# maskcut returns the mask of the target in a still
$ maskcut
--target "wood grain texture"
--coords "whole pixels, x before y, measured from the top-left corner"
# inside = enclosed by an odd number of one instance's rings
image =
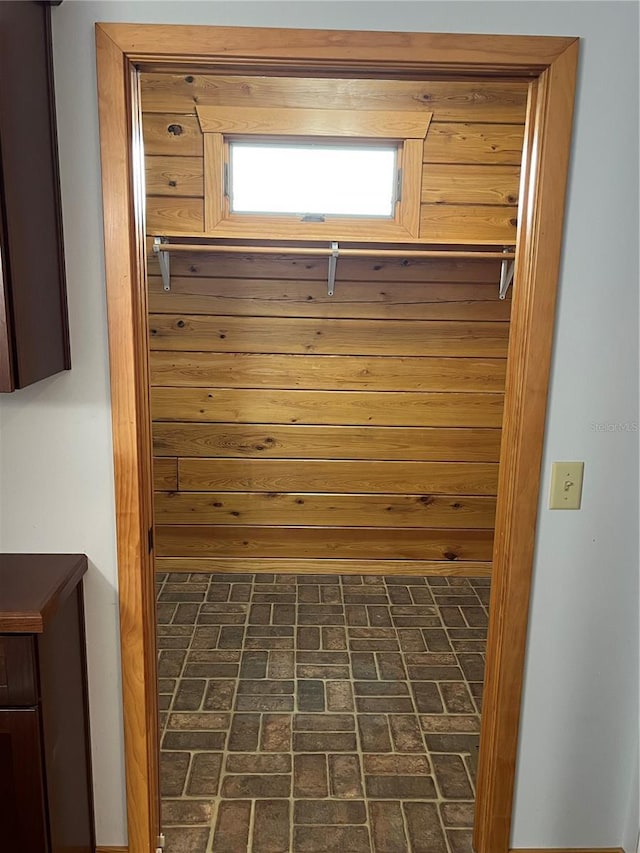
[[[305,391],[249,389],[177,388],[154,387],[151,393],[152,415],[154,420],[226,422],[273,424],[281,423],[388,426],[500,427],[502,423],[503,395],[471,392],[459,393],[430,392],[418,393],[409,392],[321,391]]]
[[[196,105],[196,111],[203,133],[230,135],[304,136],[402,139],[424,139],[433,113],[421,111],[377,110],[352,110],[332,108],[318,109],[315,105],[311,108],[299,108],[248,106],[216,106]]]
[[[230,353],[152,351],[150,359],[151,385],[168,386],[246,388],[266,388],[332,390],[410,391],[478,391],[503,392],[506,359],[371,357],[365,356],[330,356]]]
[[[208,233],[216,227],[225,214],[227,203],[225,196],[225,182],[224,177],[225,163],[224,156],[225,144],[222,134],[216,133],[208,133],[204,141],[204,167],[205,177],[204,200],[204,213],[205,229]]]
[[[470,121],[473,117],[490,122],[522,122],[525,116],[527,85],[524,81],[504,82],[499,80],[475,81],[427,81],[377,80],[374,87],[368,80],[324,78],[277,78],[200,74],[188,75],[191,79],[187,80],[184,75],[144,74],[142,78],[142,100],[144,113],[161,112],[195,114],[198,107],[216,106],[278,108],[377,111],[432,111],[439,121]]]
[[[198,157],[162,156],[146,156],[145,161],[145,170],[146,190],[149,195],[204,197],[203,159]]]
[[[363,461],[333,460],[302,460],[294,465],[285,460],[239,459],[178,459],[178,486],[181,491],[259,491],[271,493],[288,492],[333,492],[346,494],[380,492],[390,494],[413,494],[480,495],[491,496],[496,494],[498,468],[494,463]]]
[[[480,323],[411,321],[386,321],[329,319],[319,322],[313,319],[234,317],[215,317],[199,315],[162,315],[150,315],[150,349],[155,350],[175,350],[296,354],[485,357],[505,358],[509,331],[507,324],[487,322]]]
[[[244,557],[232,558],[160,557],[155,560],[156,572],[249,573],[372,575],[394,575],[487,577],[491,576],[491,563],[487,561],[477,561],[383,560],[284,558],[277,559]]]
[[[203,157],[203,137],[196,117],[177,114],[160,115],[144,113],[142,119],[142,124],[144,143],[144,150],[146,155],[187,156]]]
[[[493,284],[451,284],[386,282],[382,284],[370,282],[352,282],[338,278],[334,295],[328,296],[325,282],[301,282],[273,279],[247,279],[179,277],[172,275],[170,293],[164,292],[160,276],[149,276],[149,305],[151,313],[272,316],[377,319],[509,321],[511,299],[498,299],[497,277]]]
[[[422,181],[422,202],[443,204],[516,205],[518,201],[520,166],[444,164],[431,163],[424,166]]]
[[[501,430],[487,429],[320,426],[263,425],[228,423],[185,423],[156,421],[153,425],[153,446],[156,457],[172,457],[265,458],[296,459],[307,458],[495,462],[499,459]]]
[[[129,853],[129,848],[125,846],[106,846],[100,845],[96,847],[96,853]]]
[[[146,209],[147,213],[147,228],[150,233],[165,234],[173,234],[180,233],[191,234],[204,232],[204,200],[200,198],[170,198],[166,196],[148,196]]]
[[[490,561],[493,542],[493,530],[452,530],[318,527],[285,527],[187,526],[156,525],[156,552],[158,556],[211,557],[236,557],[246,555],[250,557],[282,558],[392,559],[452,561]]]
[[[521,161],[524,133],[524,125],[510,125],[463,123],[433,123],[425,140],[423,158],[425,163],[473,164],[494,165],[498,164],[519,166]]]
[[[166,490],[175,491],[177,488],[177,459],[173,458],[154,458],[153,463],[153,481],[155,490]]]
[[[378,494],[338,495],[298,493],[283,493],[173,492],[155,492],[154,509],[156,523],[173,525],[180,524],[209,524],[277,526],[376,526],[397,527],[492,528],[495,520],[495,499],[487,497],[436,496],[430,495],[390,495]]]
[[[420,210],[420,236],[428,241],[453,243],[465,240],[465,235],[472,233],[476,241],[504,245],[516,245],[517,208],[508,206],[484,205],[456,205],[422,204]]]

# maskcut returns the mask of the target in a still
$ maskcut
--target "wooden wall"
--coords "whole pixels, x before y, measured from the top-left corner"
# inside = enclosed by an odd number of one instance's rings
[[[351,80],[239,77],[194,74],[183,76],[157,73],[141,76],[143,121],[147,180],[147,228],[153,234],[185,232],[195,234],[204,232],[203,138],[195,111],[195,105],[283,107],[306,107],[342,109],[422,110],[434,113],[424,145],[420,238],[430,242],[514,244],[516,236],[519,172],[522,150],[527,92],[526,81],[445,81]]]
[[[149,258],[149,331],[155,479],[156,566],[163,570],[489,574],[491,561],[510,305],[498,299],[499,262],[476,261],[339,258],[335,296],[327,297],[327,259],[252,255],[236,256],[173,253],[171,291],[164,293],[156,260]],[[142,74],[144,140],[147,170],[147,230],[150,235],[179,230],[195,233],[203,229],[203,145],[194,105],[206,104],[430,110],[434,115],[425,143],[421,218],[433,241],[515,242],[515,223],[526,94],[526,83],[309,80]]]

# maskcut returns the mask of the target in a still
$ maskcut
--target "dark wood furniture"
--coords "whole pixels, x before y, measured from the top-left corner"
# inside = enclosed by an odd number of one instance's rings
[[[2,555],[0,563],[0,849],[20,853],[94,853],[95,847],[89,736],[82,581],[88,559],[83,555]]]
[[[13,391],[69,368],[70,362],[53,81],[50,10],[49,3],[0,1],[0,391]]]

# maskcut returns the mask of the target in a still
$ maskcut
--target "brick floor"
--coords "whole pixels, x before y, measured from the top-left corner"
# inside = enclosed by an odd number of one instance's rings
[[[219,575],[176,573],[158,575],[159,682],[161,717],[161,794],[167,853],[301,853],[317,851],[348,853],[470,853],[489,590],[489,579],[355,576]]]

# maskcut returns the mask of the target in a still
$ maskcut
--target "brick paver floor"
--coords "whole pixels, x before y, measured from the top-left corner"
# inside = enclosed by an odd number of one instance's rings
[[[368,576],[222,575],[176,573],[158,576],[158,607],[162,814],[168,853],[308,853],[330,851],[345,853],[470,853],[489,588],[488,578]]]

